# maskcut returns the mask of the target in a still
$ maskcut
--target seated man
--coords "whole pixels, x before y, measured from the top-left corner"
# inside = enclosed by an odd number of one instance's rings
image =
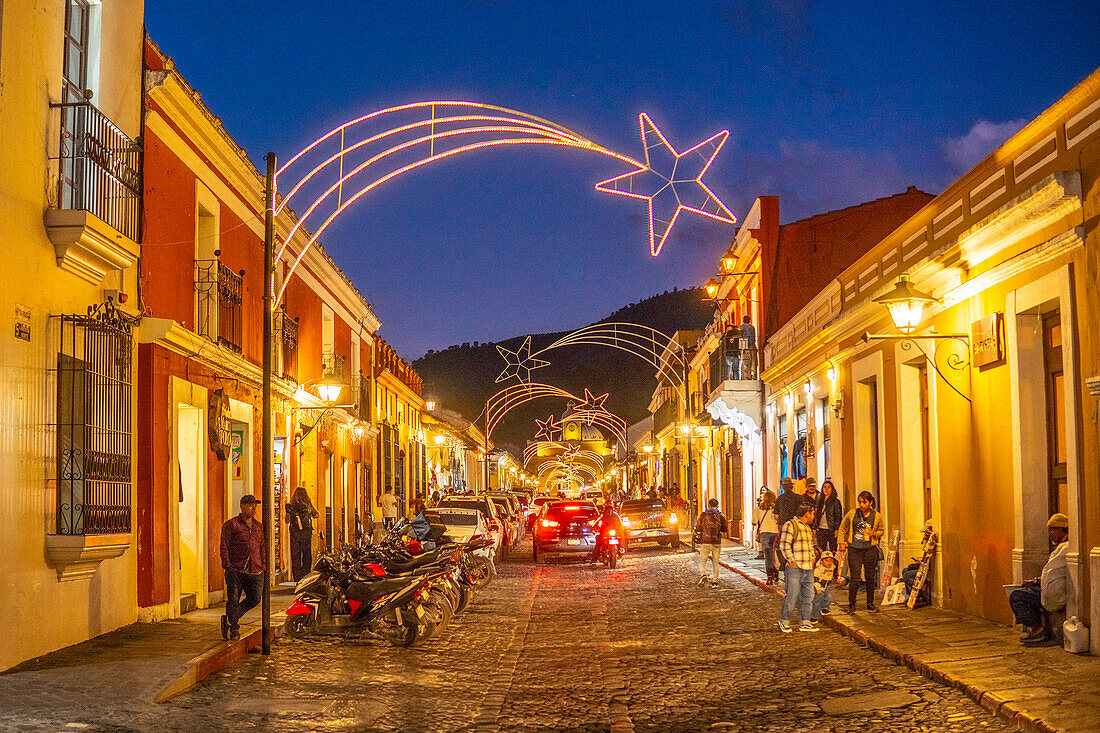
[[[922,533],[922,541],[921,545],[922,553],[922,558],[913,558],[914,562],[908,565],[901,573],[901,578],[906,588],[906,599],[911,595],[922,562],[925,556],[930,558],[937,548],[938,538],[934,531],[932,521],[928,520],[925,524]],[[931,586],[930,579],[926,577],[921,593],[921,600],[926,597]],[[927,601],[919,600],[919,605],[925,605]],[[931,563],[928,570],[931,571]]]
[[[1049,613],[1059,611],[1065,607],[1066,599],[1067,573],[1066,556],[1068,548],[1068,516],[1057,512],[1047,521],[1049,540],[1054,547],[1039,578],[1025,581],[1023,587],[1010,593],[1009,601],[1017,623],[1029,627],[1029,633],[1020,639],[1024,645],[1045,645],[1055,643],[1055,631],[1051,627]]]

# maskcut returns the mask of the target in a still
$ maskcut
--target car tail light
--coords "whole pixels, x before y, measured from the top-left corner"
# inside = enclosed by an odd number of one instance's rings
[[[545,528],[554,527],[560,526],[556,520],[542,519],[540,525]]]
[[[612,537],[616,536],[617,532],[615,529],[611,529],[608,534]]]
[[[633,524],[629,518],[623,517],[622,520],[623,525],[627,527],[629,527]]]
[[[670,513],[669,518],[670,524],[675,524],[678,522],[678,518],[676,514],[677,513]]]

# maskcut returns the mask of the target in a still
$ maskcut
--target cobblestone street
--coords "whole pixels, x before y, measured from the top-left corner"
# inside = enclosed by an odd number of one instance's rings
[[[535,566],[522,551],[503,565],[496,581],[440,636],[410,651],[373,643],[278,641],[269,660],[254,654],[162,707],[157,728],[202,729],[451,730],[686,730],[961,731],[1010,729],[965,697],[885,660],[833,632],[780,634],[776,626],[778,599],[724,570],[720,589],[695,586],[694,556],[647,549],[633,553],[618,571],[574,565]]]

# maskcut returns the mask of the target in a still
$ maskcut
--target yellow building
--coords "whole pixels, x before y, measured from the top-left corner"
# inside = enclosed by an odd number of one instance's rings
[[[8,3],[4,6],[3,93],[0,97],[0,137],[4,145],[4,172],[0,179],[0,239],[13,274],[0,295],[0,305],[11,320],[0,343],[0,411],[0,514],[0,593],[13,601],[0,620],[0,669],[136,621],[136,545],[132,528],[135,442],[135,337],[130,317],[136,313],[142,184],[140,160],[143,6],[140,0],[120,0],[104,5],[73,0],[66,3]]]
[[[803,452],[810,476],[831,475],[848,510],[861,490],[876,495],[886,519],[887,536],[900,532],[904,559],[918,553],[920,527],[930,518],[942,538],[932,586],[934,603],[1008,623],[1012,618],[1001,586],[1037,576],[1049,553],[1045,521],[1056,510],[1070,516],[1068,614],[1100,621],[1100,490],[1096,397],[1100,391],[1100,362],[1097,339],[1097,214],[1100,204],[1100,72],[1095,72],[850,266],[768,340],[766,354],[768,473],[777,479],[781,420],[790,425],[805,419],[808,450]],[[904,273],[910,286],[931,297],[907,336],[896,327],[884,303]],[[1100,634],[1092,633],[1092,650],[1100,652]]]

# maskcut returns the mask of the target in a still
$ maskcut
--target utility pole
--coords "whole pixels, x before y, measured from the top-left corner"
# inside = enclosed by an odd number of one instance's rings
[[[696,515],[696,499],[693,483],[692,428],[687,435],[687,456],[686,477],[687,489],[689,493],[689,528],[691,532],[691,543],[693,551],[696,549],[694,531],[694,526]],[[690,427],[693,417],[690,412],[689,362],[685,345],[680,343],[683,367],[684,410]]]
[[[263,302],[264,320],[263,343],[262,410],[263,451],[262,456],[262,512],[265,550],[262,597],[261,654],[270,655],[271,629],[271,585],[273,510],[272,480],[273,462],[272,384],[273,362],[273,337],[272,328],[274,256],[274,223],[276,155],[270,151],[266,157],[264,262],[264,280],[265,286]]]

